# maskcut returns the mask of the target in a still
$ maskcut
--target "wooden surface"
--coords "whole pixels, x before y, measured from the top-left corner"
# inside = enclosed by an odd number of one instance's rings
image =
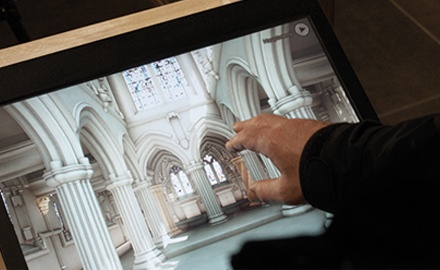
[[[126,16],[85,27],[26,43],[10,47],[0,50],[0,68],[5,66],[39,57],[55,52],[75,47],[84,44],[107,38],[170,20],[228,4],[240,1],[238,0],[185,0],[183,1],[136,13]]]

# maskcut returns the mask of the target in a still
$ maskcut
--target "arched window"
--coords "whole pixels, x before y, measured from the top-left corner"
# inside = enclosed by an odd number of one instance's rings
[[[166,59],[154,62],[152,65],[159,83],[164,94],[168,102],[171,102],[187,97],[188,93],[189,85],[176,58],[172,57]]]
[[[186,78],[176,57],[170,57],[153,63],[133,68],[122,72],[122,75],[128,88],[135,106],[138,111],[153,108],[165,103],[169,103],[188,97],[190,86]]]
[[[211,185],[221,184],[227,180],[224,173],[222,168],[218,161],[211,155],[207,154],[204,158],[204,168]]]
[[[163,103],[158,91],[157,90],[154,85],[152,77],[146,65],[137,67],[127,70],[122,73],[123,76],[130,93],[135,106],[138,111],[148,108],[154,107]]]
[[[181,197],[189,195],[193,193],[194,192],[190,182],[187,176],[183,170],[179,167],[174,165],[170,170],[170,174],[171,182],[176,193],[178,197]]]
[[[206,86],[209,92],[214,86],[214,85],[210,79],[210,77],[214,77],[218,80],[219,79],[218,74],[214,71],[213,62],[213,46],[209,46],[207,47],[192,51],[191,53],[196,64],[197,68],[202,76]]]

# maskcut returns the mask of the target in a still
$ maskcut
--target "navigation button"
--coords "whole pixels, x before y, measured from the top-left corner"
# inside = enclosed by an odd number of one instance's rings
[[[294,26],[295,33],[303,37],[308,35],[310,31],[309,26],[308,26],[304,23],[299,23]]]

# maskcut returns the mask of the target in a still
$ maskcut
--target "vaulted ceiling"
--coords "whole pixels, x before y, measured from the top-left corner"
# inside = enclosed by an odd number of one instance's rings
[[[178,0],[86,0],[67,1],[61,0],[57,1],[45,0],[0,0],[0,49],[19,44],[19,39],[13,29],[6,19],[6,16],[11,17],[11,14],[20,16],[19,23],[26,33],[30,41],[89,25],[99,22],[174,2],[180,1]],[[10,149],[16,145],[30,140],[24,131],[5,109],[0,106],[0,155],[6,149]]]

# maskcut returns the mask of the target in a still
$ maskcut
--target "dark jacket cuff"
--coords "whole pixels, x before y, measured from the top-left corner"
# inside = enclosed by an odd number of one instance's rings
[[[343,124],[337,124],[328,126],[317,131],[309,140],[305,146],[300,161],[300,181],[303,194],[308,203],[316,207],[329,212],[334,212],[337,207],[337,200],[335,186],[330,165],[321,157],[322,152],[329,140],[327,139]]]

